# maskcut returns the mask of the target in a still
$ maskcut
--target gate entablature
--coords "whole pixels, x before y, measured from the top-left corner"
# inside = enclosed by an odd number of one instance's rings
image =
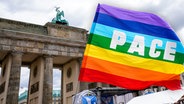
[[[33,55],[35,58],[36,56],[32,54],[35,54],[39,56],[44,54],[45,55],[51,55],[61,57],[71,57],[73,58],[82,57],[85,48],[86,42],[86,37],[87,31],[84,29],[68,26],[56,24],[48,23],[47,24],[43,26],[37,25],[21,22],[10,20],[0,18],[0,56],[6,56],[5,54],[12,51],[16,51],[24,53],[23,57],[26,56]],[[24,63],[24,60],[26,63],[30,60],[25,60],[23,59],[31,59],[26,57],[22,59]],[[0,58],[1,59],[3,59],[4,58]],[[31,60],[29,61],[34,61],[32,60]]]

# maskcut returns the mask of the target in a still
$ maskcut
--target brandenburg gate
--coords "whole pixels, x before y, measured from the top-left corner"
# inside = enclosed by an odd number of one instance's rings
[[[28,95],[27,102],[29,104],[52,104],[53,75],[53,68],[59,68],[62,72],[61,84],[62,83],[61,89],[62,93],[63,104],[71,104],[72,99],[72,95],[77,93],[86,88],[84,83],[78,83],[78,77],[81,63],[86,43],[86,38],[87,30],[69,26],[57,24],[50,23],[46,23],[44,26],[27,23],[0,18],[0,65],[1,69],[0,82],[0,104],[18,104],[18,99],[20,80],[20,75],[21,67],[25,66],[29,67],[30,71],[29,76]],[[80,85],[82,87],[76,87]]]

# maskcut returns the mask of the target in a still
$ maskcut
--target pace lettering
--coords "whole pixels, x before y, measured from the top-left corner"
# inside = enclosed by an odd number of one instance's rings
[[[165,60],[174,61],[175,59],[176,50],[177,44],[174,42],[167,41],[164,45],[163,41],[158,39],[152,39],[154,40],[150,41],[151,46],[150,44],[149,56],[153,58],[157,58],[161,55],[161,51],[157,50],[157,48],[165,48],[164,51],[163,59]],[[128,50],[128,53],[132,53],[132,54],[136,52],[137,53],[141,56],[144,56],[145,54],[145,37],[143,36],[135,35],[135,36]],[[110,48],[112,49],[116,49],[117,46],[120,45],[118,46],[123,46],[126,42],[127,37],[125,33],[123,32],[121,32],[116,30],[113,32],[112,39],[110,44]],[[166,46],[164,47],[162,46]]]

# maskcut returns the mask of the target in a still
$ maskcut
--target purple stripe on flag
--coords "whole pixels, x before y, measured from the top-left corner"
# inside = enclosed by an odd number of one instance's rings
[[[135,21],[143,23],[152,25],[159,26],[173,30],[166,22],[159,17],[155,15],[150,13],[140,12],[129,10],[124,9],[115,7],[107,6],[109,5],[100,4],[99,6],[98,4],[97,12],[104,13],[102,14],[107,14],[114,17],[125,20]]]

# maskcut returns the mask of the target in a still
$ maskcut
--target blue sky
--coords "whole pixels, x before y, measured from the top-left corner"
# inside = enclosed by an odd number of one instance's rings
[[[122,8],[139,11],[154,13],[154,14],[158,15],[168,22],[178,35],[178,36],[182,41],[184,44],[184,15],[183,8],[184,0],[0,0],[0,18],[5,18],[25,22],[42,25],[46,24],[47,22],[51,22],[52,18],[54,18],[56,12],[55,11],[55,7],[61,7],[65,14],[65,18],[69,21],[69,25],[81,28],[83,28],[89,31],[91,26],[96,9],[97,4],[100,3],[106,4]],[[27,69],[23,70],[22,69],[21,83],[20,87],[26,87],[27,83],[26,81],[28,76],[27,77],[29,70]],[[58,74],[57,70],[53,72],[55,73],[54,77],[54,81],[58,81],[54,83],[54,88],[56,88],[60,86],[58,80],[56,80],[62,76]]]

